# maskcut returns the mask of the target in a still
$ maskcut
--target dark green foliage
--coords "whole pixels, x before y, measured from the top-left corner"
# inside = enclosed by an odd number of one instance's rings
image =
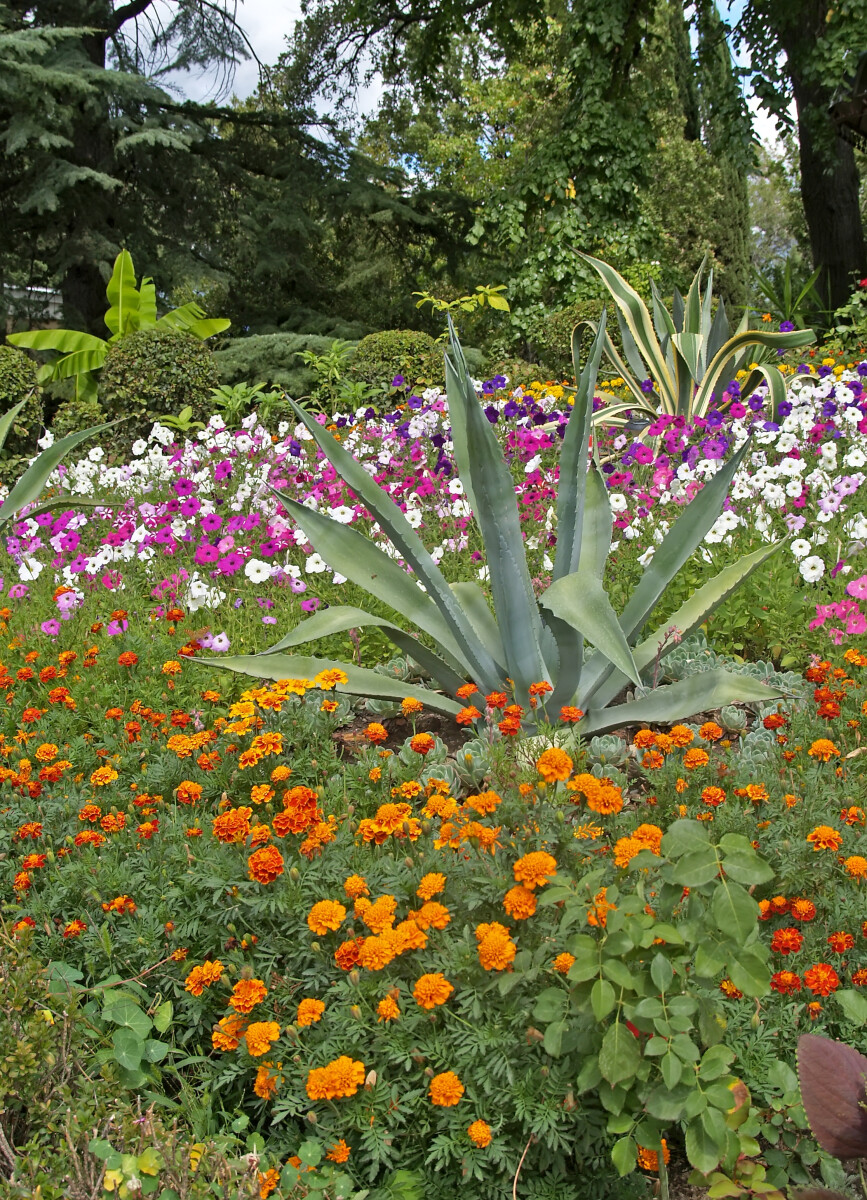
[[[531,368],[537,373],[530,378],[539,378],[540,370],[548,377],[564,378],[573,376],[573,367],[571,351],[571,335],[574,327],[582,321],[600,322],[603,306],[603,300],[587,299],[578,301],[566,307],[547,314],[536,320],[530,330],[530,341],[539,361],[539,365]],[[620,349],[620,335],[615,321],[608,320],[608,332]]]
[[[547,377],[547,367],[543,364],[532,363],[522,359],[504,359],[493,363],[486,371],[486,377],[492,377],[498,375],[506,377],[508,390],[512,390],[519,387],[526,388],[533,382]],[[559,378],[561,372],[553,372]]]
[[[201,420],[210,415],[210,389],[218,384],[219,377],[209,349],[197,338],[181,332],[153,329],[133,332],[110,346],[101,375],[99,388],[100,400],[109,418],[131,416],[132,420],[124,427],[126,434],[145,432],[151,423],[164,415],[176,415],[188,405],[193,408],[193,419]]]
[[[0,413],[5,412],[25,398],[26,402],[8,434],[3,448],[4,458],[26,456],[31,456],[37,452],[37,440],[41,434],[44,416],[42,401],[36,378],[37,370],[32,358],[11,346],[0,346]]]
[[[228,340],[222,348],[214,353],[213,360],[222,383],[233,385],[241,382],[262,383],[281,386],[294,398],[307,395],[317,386],[317,376],[312,369],[304,365],[299,355],[306,350],[320,355],[328,353],[334,338],[307,334],[285,333],[272,333]]]
[[[372,385],[388,383],[397,375],[402,375],[408,387],[423,384],[427,386],[443,384],[444,380],[444,364],[443,351],[431,336],[422,332],[410,330],[392,330],[370,335],[359,342],[351,367],[351,373],[357,379]]]
[[[57,409],[51,422],[51,430],[56,440],[69,434],[98,425],[106,420],[105,413],[98,400],[94,398],[77,398],[73,396],[61,403]]]

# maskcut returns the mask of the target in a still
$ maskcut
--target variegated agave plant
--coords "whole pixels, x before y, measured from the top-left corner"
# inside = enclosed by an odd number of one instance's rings
[[[770,350],[797,348],[815,341],[814,331],[807,329],[773,332],[748,329],[748,310],[732,334],[722,298],[712,313],[713,271],[709,273],[706,289],[702,295],[703,262],[693,280],[685,299],[675,288],[672,314],[664,308],[655,283],[651,282],[653,317],[639,294],[609,264],[580,252],[579,257],[596,270],[615,304],[626,362],[621,358],[607,334],[603,332],[603,352],[631,394],[630,400],[606,407],[596,419],[607,424],[624,424],[628,413],[652,421],[658,414],[679,415],[691,420],[708,415],[716,392],[740,371],[752,366],[741,388],[741,396],[746,398],[762,383],[767,384],[774,411],[786,397],[786,380],[776,365],[764,359]],[[596,335],[597,327],[590,321],[581,325]],[[645,392],[641,385],[649,379],[653,389]]]
[[[400,614],[413,631],[354,607],[332,606],[305,620],[265,653],[204,661],[259,678],[311,677],[323,670],[340,667],[348,678],[341,691],[371,698],[398,699],[411,694],[441,712],[456,714],[461,706],[452,698],[468,678],[484,693],[504,690],[526,705],[530,684],[546,680],[553,688],[530,718],[545,721],[565,704],[578,706],[587,714],[577,729],[591,735],[632,722],[673,722],[736,701],[770,701],[780,695],[761,683],[717,669],[656,689],[629,703],[611,704],[628,683],[640,684],[642,672],[652,665],[671,624],[687,635],[776,549],[767,546],[730,565],[691,596],[661,627],[642,636],[645,624],[667,586],[701,542],[719,514],[743,449],[691,501],[658,547],[621,616],[616,616],[602,582],[611,542],[612,512],[602,475],[590,452],[592,401],[604,334],[604,322],[595,338],[587,367],[579,370],[577,338],[572,338],[578,389],[562,443],[557,508],[557,543],[552,585],[536,599],[526,559],[513,480],[494,433],[481,408],[453,328],[446,358],[447,393],[456,465],[486,548],[493,612],[481,587],[473,582],[448,583],[402,511],[337,440],[291,400],[295,412],[338,473],[385,531],[412,574],[358,531],[281,495],[284,506],[330,566]],[[442,692],[409,685],[351,664],[285,653],[295,647],[363,625],[379,627],[401,651],[411,656]]]

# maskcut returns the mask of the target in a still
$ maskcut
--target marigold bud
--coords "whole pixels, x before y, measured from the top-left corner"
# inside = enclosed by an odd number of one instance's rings
[[[298,882],[300,878],[300,873],[297,867],[293,866],[290,870],[288,874],[290,879],[294,882]]]
[[[317,1116],[315,1112],[311,1110],[306,1114],[306,1118],[311,1125],[316,1125],[318,1120]]]
[[[357,969],[353,968],[349,973],[349,979],[350,983],[354,986],[358,985],[360,981],[360,974]]]

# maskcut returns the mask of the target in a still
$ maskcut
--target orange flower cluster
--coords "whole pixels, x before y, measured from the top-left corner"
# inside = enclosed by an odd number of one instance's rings
[[[345,918],[347,910],[340,902],[331,900],[323,900],[314,904],[307,918],[308,927],[314,934],[321,935],[337,930]]]
[[[416,982],[413,989],[413,995],[418,1005],[423,1009],[430,1010],[447,1002],[454,989],[453,985],[440,973],[424,974]]]
[[[514,960],[517,950],[516,945],[512,939],[508,928],[497,922],[479,924],[474,931],[478,946],[478,954],[480,965],[486,970],[506,970]]]
[[[134,900],[128,895],[121,895],[108,902],[103,902],[102,907],[103,911],[124,914],[131,914],[136,912],[137,906]]]
[[[452,1107],[458,1104],[465,1092],[465,1088],[458,1076],[452,1071],[437,1074],[431,1079],[428,1092],[432,1105],[443,1107]]]
[[[284,872],[284,860],[279,850],[274,846],[269,845],[256,850],[251,854],[248,860],[248,874],[250,879],[263,884],[267,884],[272,882]]]
[[[374,817],[365,819],[359,822],[359,832],[366,843],[372,842],[377,845],[382,845],[389,836],[399,839],[407,838],[412,842],[417,841],[421,834],[421,823],[413,816],[411,804],[403,803],[387,803],[379,806]]]
[[[280,1027],[275,1021],[251,1023],[245,1030],[244,1037],[248,1052],[251,1056],[259,1057],[266,1053],[270,1050],[272,1043],[280,1037]]]
[[[325,1003],[317,999],[305,998],[298,1003],[295,1024],[300,1027],[305,1027],[319,1022],[325,1010]]]
[[[234,987],[228,1003],[237,1013],[249,1014],[256,1005],[265,999],[268,991],[262,979],[240,979]]]
[[[660,845],[663,834],[661,829],[657,826],[652,824],[641,824],[632,835],[618,839],[614,846],[614,860],[616,865],[621,868],[625,868],[637,854],[644,850],[649,850],[657,857],[660,853]]]
[[[312,1100],[325,1099],[329,1100],[353,1096],[364,1082],[365,1076],[364,1064],[343,1055],[323,1067],[311,1069],[308,1074],[306,1089],[308,1097]]]
[[[503,905],[507,913],[515,920],[525,920],[535,914],[537,906],[537,897],[533,891],[522,885],[516,885],[508,890],[503,901]]]
[[[446,883],[446,877],[443,873],[429,873],[424,875],[415,894],[425,901],[431,900],[432,897],[440,893],[444,890]]]
[[[536,887],[545,886],[556,873],[557,867],[556,859],[549,853],[542,851],[534,851],[518,859],[513,866],[513,875],[516,882],[524,884],[526,888],[532,890]]]
[[[196,996],[200,996],[205,988],[220,980],[224,970],[223,962],[216,960],[207,960],[200,966],[194,967],[185,980],[185,990]]]
[[[252,808],[245,806],[230,808],[213,819],[212,826],[213,833],[219,842],[226,844],[239,844],[245,842],[250,832],[250,819],[252,815]]]
[[[559,747],[551,747],[543,751],[536,763],[536,770],[546,783],[551,784],[567,780],[571,775],[573,768],[573,761],[569,755]]]
[[[842,836],[835,828],[825,825],[819,825],[813,829],[806,839],[815,852],[826,850],[838,851],[842,843]]]
[[[611,815],[620,812],[623,806],[623,801],[621,789],[612,783],[610,779],[604,777],[598,778],[590,773],[581,773],[568,782],[567,787],[572,791],[583,795],[590,810],[600,815]]]

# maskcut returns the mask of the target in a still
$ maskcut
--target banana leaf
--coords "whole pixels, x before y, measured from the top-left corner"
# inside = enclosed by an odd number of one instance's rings
[[[111,277],[106,288],[106,296],[110,306],[105,315],[104,320],[113,340],[122,336],[137,327],[140,301],[140,296],[136,286],[135,272],[131,256],[125,248],[118,255],[115,261]]]

